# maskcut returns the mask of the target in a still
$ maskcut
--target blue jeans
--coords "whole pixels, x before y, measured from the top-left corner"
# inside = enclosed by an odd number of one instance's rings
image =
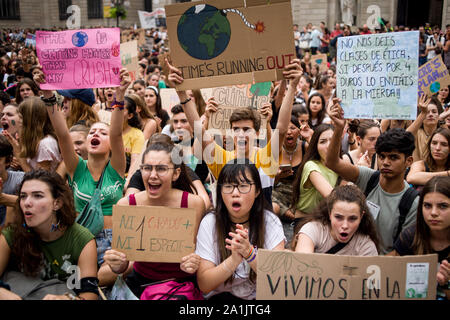
[[[98,265],[100,266],[102,265],[104,261],[103,257],[104,257],[105,250],[106,251],[111,249],[112,237],[112,229],[104,229],[96,236],[97,250],[97,257]]]

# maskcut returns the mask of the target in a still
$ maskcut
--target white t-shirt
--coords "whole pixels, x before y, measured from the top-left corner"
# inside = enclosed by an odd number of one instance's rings
[[[305,224],[299,232],[308,236],[314,242],[314,253],[325,253],[338,243],[332,236],[328,225],[324,225],[320,222],[316,221],[312,221]],[[349,243],[335,254],[339,255],[368,256],[377,256],[378,254],[375,244],[368,235],[363,235],[357,232],[353,236]]]
[[[196,252],[201,258],[210,261],[216,265],[221,263],[217,240],[216,229],[215,225],[216,221],[214,213],[209,213],[201,221],[197,237]],[[251,300],[256,298],[256,283],[252,283],[249,279],[250,269],[249,265],[245,260],[236,268],[233,281],[227,284],[223,283],[214,290],[209,293],[206,297],[207,299],[214,295],[224,292],[230,292],[235,296],[244,299]],[[277,216],[271,212],[266,210],[264,213],[265,225],[265,241],[264,248],[271,250],[278,245],[281,241],[286,240],[281,222]]]
[[[39,144],[38,151],[35,157],[31,159],[27,159],[28,164],[34,169],[36,169],[39,162],[48,161],[52,162],[51,166],[50,171],[55,171],[62,159],[59,149],[57,140],[52,136],[49,135],[42,139]]]

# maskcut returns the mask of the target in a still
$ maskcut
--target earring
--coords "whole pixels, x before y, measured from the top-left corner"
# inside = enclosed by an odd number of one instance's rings
[[[58,220],[59,221],[55,224],[53,223],[51,224],[51,228],[50,232],[54,232],[57,231],[58,227],[59,228],[60,221]],[[56,216],[56,211],[54,212],[55,214],[55,218]]]
[[[28,232],[30,232],[30,230],[28,226],[27,226],[25,222],[24,221],[23,226],[27,231]]]

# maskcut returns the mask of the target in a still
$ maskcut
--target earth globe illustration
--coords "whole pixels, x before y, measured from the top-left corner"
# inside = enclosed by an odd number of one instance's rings
[[[192,57],[203,60],[210,60],[220,55],[227,47],[230,40],[231,33],[230,24],[226,16],[222,11],[211,5],[204,4],[194,6],[185,11],[178,22],[177,30],[178,40],[184,51]]]
[[[88,36],[85,32],[81,31],[74,33],[72,37],[72,42],[74,46],[79,47],[83,47],[88,41]]]

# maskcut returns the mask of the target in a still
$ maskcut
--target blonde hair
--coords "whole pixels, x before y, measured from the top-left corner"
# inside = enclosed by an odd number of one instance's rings
[[[99,121],[99,118],[96,112],[88,105],[84,103],[78,99],[71,99],[71,108],[70,113],[66,120],[67,126],[69,128],[76,124],[79,121],[84,121],[85,125],[89,127],[93,124]]]

